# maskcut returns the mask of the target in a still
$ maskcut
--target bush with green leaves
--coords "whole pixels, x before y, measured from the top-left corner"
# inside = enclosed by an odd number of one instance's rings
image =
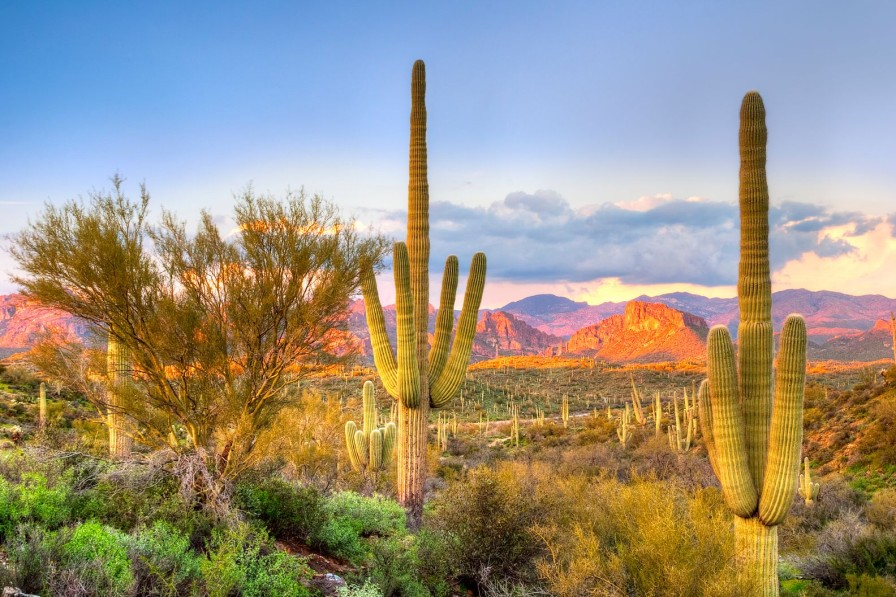
[[[362,585],[356,585],[350,584],[337,588],[337,593],[338,597],[384,597],[383,593],[377,585],[368,580]]]
[[[314,487],[300,487],[278,477],[246,478],[237,484],[233,501],[235,506],[255,519],[264,524],[272,535],[279,539],[303,541],[315,547],[321,546],[323,531],[329,517],[324,508],[324,496]]]
[[[176,596],[196,593],[200,577],[200,558],[192,551],[189,536],[167,522],[159,520],[151,526],[140,529],[128,540],[129,551],[136,580],[135,588],[136,593],[141,595]]]
[[[11,483],[0,476],[0,539],[13,532],[17,523],[33,521],[51,530],[58,528],[70,520],[71,514],[70,504],[71,500],[71,488],[61,482],[52,487],[48,486],[46,477],[37,472],[26,472],[21,475],[21,483]]]
[[[6,558],[5,566],[0,566],[0,580],[3,586],[13,586],[31,594],[46,594],[50,579],[51,567],[47,564],[60,560],[58,532],[48,531],[34,522],[24,522],[18,524],[13,532],[7,536],[3,546]]]
[[[301,581],[310,578],[311,572],[304,560],[272,549],[264,530],[245,523],[238,523],[231,527],[217,530],[213,533],[205,559],[200,564],[202,576],[209,597],[227,597],[235,594],[251,597],[274,595],[289,597],[304,597],[310,594]]]
[[[124,533],[94,521],[88,521],[77,527],[69,539],[62,547],[62,564],[68,570],[74,573],[83,581],[83,585],[90,588],[97,595],[115,596],[128,594],[132,587],[134,579],[127,551],[128,538]]]
[[[358,535],[366,537],[373,536],[388,536],[406,533],[406,514],[403,508],[395,501],[380,495],[364,496],[352,491],[342,491],[330,496],[326,501],[325,510],[332,518],[342,518],[350,521],[356,526]]]

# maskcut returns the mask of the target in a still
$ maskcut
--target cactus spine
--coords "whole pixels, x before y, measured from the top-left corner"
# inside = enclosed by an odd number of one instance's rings
[[[449,352],[454,321],[454,304],[458,281],[458,259],[454,256],[448,256],[443,276],[440,302],[433,344],[430,351],[428,335],[429,283],[429,199],[427,169],[425,88],[425,65],[418,59],[412,70],[410,134],[407,243],[394,243],[393,262],[396,291],[397,338],[397,359],[386,334],[385,322],[372,268],[364,268],[361,279],[376,368],[389,394],[398,401],[398,499],[407,511],[411,529],[419,528],[422,520],[429,410],[447,405],[463,382],[471,350],[485,279],[486,261],[484,253],[477,253],[473,258],[460,318]]]
[[[808,457],[804,457],[804,474],[800,475],[799,480],[799,490],[801,495],[804,499],[806,505],[810,505],[814,503],[819,493],[820,485],[818,482],[813,483],[811,478],[809,461]]]
[[[130,350],[122,344],[110,333],[107,346],[107,376],[108,380],[107,401],[107,423],[109,438],[109,453],[112,458],[128,458],[131,454],[133,439],[129,432],[128,420],[124,413],[126,397],[131,376]]]
[[[770,271],[768,253],[768,191],[765,171],[766,143],[765,109],[759,93],[751,92],[744,97],[740,115],[740,176],[741,252],[738,282],[740,317],[737,362],[728,329],[718,325],[710,331],[708,341],[708,380],[701,385],[698,398],[700,424],[711,463],[721,483],[725,502],[734,515],[734,527],[744,591],[763,596],[778,596],[777,561],[777,530],[792,502],[799,469],[806,360],[806,329],[802,316],[788,315],[781,334],[777,373],[773,379],[773,348]]]
[[[45,382],[41,382],[39,388],[39,415],[38,426],[40,430],[46,429],[47,423],[47,407],[46,386]]]
[[[347,450],[350,464],[355,471],[364,474],[381,470],[390,460],[393,449],[396,432],[395,424],[391,422],[380,428],[376,426],[377,414],[374,390],[374,384],[370,381],[366,381],[363,386],[362,393],[362,428],[358,429],[355,421],[347,421],[345,427],[345,434]]]

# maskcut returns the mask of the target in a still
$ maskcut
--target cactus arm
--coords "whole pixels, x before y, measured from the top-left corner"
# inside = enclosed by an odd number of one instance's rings
[[[374,394],[374,384],[369,380],[364,383],[362,391],[363,421],[363,431],[366,437],[376,428],[376,404]]]
[[[486,274],[486,259],[485,254],[480,252],[475,254],[472,260],[471,268],[467,283],[462,310],[450,355],[446,364],[439,377],[430,380],[431,403],[434,408],[442,406],[450,401],[462,382],[467,368],[473,340],[475,335],[479,307],[481,302]]]
[[[458,260],[456,256],[452,255],[447,258],[443,275],[439,308],[437,316],[434,340],[429,357],[430,379],[438,379],[448,358],[451,333],[454,325],[454,307],[458,281]]]
[[[758,504],[758,495],[749,470],[743,419],[737,393],[737,378],[733,346],[727,328],[721,325],[711,328],[708,339],[708,367],[709,385],[711,393],[712,429],[716,450],[716,463],[725,502],[735,515],[747,518],[754,513]]]
[[[394,422],[390,422],[383,428],[383,465],[387,464],[391,461],[395,445],[396,431],[396,426]]]
[[[421,390],[420,374],[416,354],[416,331],[414,325],[414,306],[410,280],[408,251],[406,245],[400,241],[394,244],[393,263],[396,293],[396,310],[398,345],[398,398],[407,408],[415,408],[419,403]]]
[[[743,400],[743,410],[750,470],[755,486],[762,487],[767,459],[772,403],[773,360],[774,350],[771,311],[771,288],[768,243],[768,214],[769,198],[766,174],[766,152],[767,134],[764,105],[758,93],[750,92],[744,97],[741,108],[739,137],[740,153],[740,168],[741,254],[739,266],[738,291],[740,313],[738,362],[740,375],[740,395]]]
[[[375,364],[384,386],[389,394],[394,398],[398,399],[398,367],[394,353],[387,334],[385,321],[374,274],[372,268],[365,268],[361,275],[361,287],[365,305],[365,313],[371,340]]]
[[[361,430],[356,430],[354,437],[354,449],[362,470],[366,468],[369,461],[369,454],[368,439]]]
[[[382,434],[380,429],[375,429],[370,433],[369,440],[369,468],[374,471],[378,470],[382,467],[384,460],[384,456],[383,449],[384,447]]]
[[[345,433],[347,449],[350,463],[353,469],[357,472],[362,473],[364,468],[361,459],[358,455],[354,440],[356,432],[358,431],[354,421],[347,421],[345,427]]]
[[[793,489],[799,474],[805,374],[806,368],[806,327],[803,318],[798,315],[791,315],[785,320],[780,343],[781,347],[776,374],[775,395],[770,434],[770,443],[764,481],[761,493],[759,512],[760,519],[767,525],[776,525],[782,522],[791,505],[794,495]]]
[[[713,426],[711,402],[709,384],[708,380],[703,380],[698,390],[697,399],[698,418],[708,458],[717,478],[720,478],[717,462],[717,454],[712,430]]]

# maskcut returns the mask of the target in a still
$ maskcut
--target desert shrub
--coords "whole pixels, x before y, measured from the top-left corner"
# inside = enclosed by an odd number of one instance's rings
[[[198,549],[205,543],[216,523],[206,512],[196,508],[181,495],[178,482],[172,475],[155,468],[129,466],[112,470],[104,474],[90,487],[78,493],[73,501],[73,515],[79,519],[94,519],[110,526],[130,532],[135,529],[152,525],[155,520],[166,520],[189,536],[193,547]]]
[[[134,580],[127,551],[127,538],[123,533],[94,521],[88,521],[77,527],[69,539],[62,547],[62,564],[70,573],[74,573],[92,594],[105,596],[126,595],[132,587]]]
[[[881,490],[875,493],[865,507],[865,516],[868,521],[883,531],[892,533],[896,533],[896,488],[890,488]]]
[[[333,495],[326,500],[324,509],[332,518],[344,518],[356,525],[358,534],[362,536],[387,536],[406,532],[406,514],[404,510],[397,502],[380,495],[367,497],[351,491],[342,491]]]
[[[896,596],[896,583],[888,579],[865,574],[857,575],[848,573],[847,578],[849,589],[849,595],[860,597],[892,597]]]
[[[377,538],[371,542],[371,555],[368,561],[371,579],[377,586],[384,597],[430,597],[431,594],[419,577],[419,562],[414,536]]]
[[[316,546],[320,544],[329,515],[324,509],[325,500],[318,490],[312,487],[299,487],[276,476],[242,480],[237,486],[234,497],[234,505],[264,524],[274,537],[282,539],[303,541]]]
[[[363,585],[357,585],[349,584],[337,589],[337,593],[338,597],[384,597],[382,592],[378,586],[368,579]]]
[[[555,514],[535,527],[534,531],[549,553],[538,564],[538,572],[552,594],[562,597],[584,595],[704,595],[733,596],[749,593],[741,586],[736,585],[734,568],[734,544],[730,513],[725,509],[718,491],[712,488],[699,491],[692,496],[673,482],[635,480],[627,485],[612,479],[591,479],[579,476],[556,479],[550,485],[556,493],[552,503],[558,504]]]
[[[207,593],[211,597],[225,597],[235,594],[254,597],[273,595],[292,597],[306,597],[309,593],[300,580],[310,578],[310,570],[304,560],[270,549],[266,535],[263,530],[245,523],[239,523],[231,527],[217,530],[213,533],[206,556],[199,565]]]
[[[53,487],[48,487],[46,478],[38,472],[24,472],[21,477],[21,483],[13,484],[0,476],[0,538],[8,536],[20,522],[35,522],[49,529],[56,529],[70,520],[71,512],[70,508],[71,490],[66,484],[60,483]]]
[[[820,581],[827,587],[841,589],[847,587],[849,583],[848,576],[852,575],[858,578],[864,575],[871,576],[896,576],[896,535],[882,531],[863,521],[857,512],[852,512],[828,524],[819,535],[814,553],[807,557],[802,566],[806,575]]]
[[[831,522],[860,510],[865,500],[862,493],[855,490],[839,475],[831,475],[822,479],[819,497],[813,504],[807,505],[801,495],[796,495],[788,515],[780,526],[778,532],[780,545],[783,551],[808,553],[815,550],[820,531]]]
[[[315,538],[314,543],[318,545],[323,552],[359,565],[363,561],[366,554],[366,550],[358,531],[358,527],[350,518],[329,518],[320,531],[319,536]]]
[[[6,565],[1,567],[3,586],[11,586],[18,587],[27,593],[44,594],[50,581],[51,564],[59,559],[59,547],[56,533],[48,531],[35,523],[20,523],[11,534],[7,536],[4,545],[6,557]]]
[[[191,594],[195,592],[200,572],[200,559],[191,549],[189,536],[164,521],[156,521],[153,525],[139,530],[128,542],[132,566],[136,578],[135,587],[136,593],[141,595],[172,596]]]
[[[456,564],[459,575],[479,584],[491,578],[525,578],[532,571],[535,558],[541,554],[542,546],[531,533],[531,526],[548,513],[538,496],[533,478],[523,466],[503,465],[496,470],[481,468],[470,470],[464,480],[450,484],[443,493],[432,502],[431,510],[427,515],[427,527],[453,536],[449,544],[451,560]]]

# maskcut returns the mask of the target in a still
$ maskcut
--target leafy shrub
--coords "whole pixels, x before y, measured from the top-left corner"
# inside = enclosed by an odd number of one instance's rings
[[[366,552],[359,533],[357,524],[349,518],[330,518],[321,530],[319,535],[314,541],[322,550],[329,554],[357,564],[362,562]]]
[[[882,575],[896,576],[896,535],[882,531],[863,521],[856,512],[851,512],[826,526],[819,535],[815,552],[803,563],[803,570],[810,577],[820,581],[826,586],[831,588],[842,589],[848,587],[850,574],[859,579],[863,574],[871,577]]]
[[[328,516],[324,508],[324,498],[314,487],[298,487],[278,477],[267,477],[259,479],[247,479],[237,485],[234,498],[234,505],[264,524],[272,535],[280,539],[299,540],[318,546],[323,535],[323,529],[327,522]]]
[[[127,538],[123,533],[94,521],[88,521],[75,529],[70,538],[63,546],[63,564],[70,571],[74,572],[83,582],[84,587],[88,587],[98,595],[127,595],[134,581],[126,546]]]
[[[344,518],[356,525],[358,534],[362,536],[387,536],[406,532],[406,514],[404,510],[397,502],[379,495],[368,497],[349,491],[343,491],[335,494],[326,501],[325,510],[329,515],[335,518]]]
[[[38,473],[28,472],[21,475],[21,483],[15,485],[0,476],[0,537],[7,537],[19,522],[34,521],[49,529],[57,529],[70,519],[71,513],[70,507],[71,493],[70,488],[61,482],[52,488],[48,487],[46,478]]]
[[[200,559],[190,548],[190,540],[188,536],[165,521],[156,521],[151,527],[140,529],[129,541],[131,558],[136,578],[136,592],[141,595],[177,596],[194,593],[200,573]]]
[[[379,538],[372,541],[371,556],[369,560],[369,569],[371,578],[376,584],[384,597],[430,597],[431,593],[424,585],[419,577],[419,563],[414,536]]]
[[[892,533],[896,533],[896,488],[890,488],[881,490],[875,493],[869,502],[865,507],[865,514],[868,521],[880,529]]]
[[[20,523],[14,531],[5,540],[6,566],[0,568],[3,572],[2,585],[18,587],[27,593],[44,594],[49,582],[50,563],[58,559],[58,547],[56,535],[33,523]]]
[[[490,577],[514,579],[524,577],[534,569],[535,558],[541,554],[543,546],[531,532],[533,525],[547,513],[528,471],[515,469],[511,466],[503,466],[496,470],[478,468],[469,472],[465,480],[449,485],[443,494],[433,501],[431,511],[427,517],[427,526],[434,530],[441,531],[454,537],[449,543],[451,560],[457,564],[459,574],[480,584]]]
[[[249,597],[260,597],[268,595],[283,595],[289,597],[306,597],[309,592],[299,580],[310,578],[310,570],[303,560],[269,549],[265,532],[245,523],[238,523],[234,527],[216,530],[213,534],[206,557],[200,564],[203,579],[210,597],[226,597],[235,593]]]
[[[369,579],[362,585],[348,585],[341,587],[337,590],[338,597],[384,597],[382,592],[377,585],[373,584]]]

